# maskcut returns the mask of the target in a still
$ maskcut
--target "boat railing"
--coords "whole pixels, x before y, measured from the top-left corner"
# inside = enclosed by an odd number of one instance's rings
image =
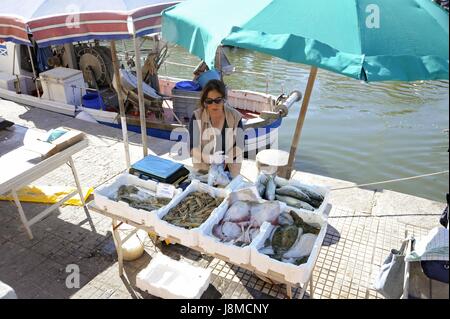
[[[75,90],[79,90],[80,97],[80,101],[82,101],[83,95],[87,92],[96,92],[100,93],[99,89],[84,87],[77,86],[72,84],[70,87],[74,90],[73,94],[75,97]],[[175,96],[173,95],[161,95],[162,99],[164,100],[176,98],[190,99],[195,100],[199,100],[200,97],[180,94]],[[264,73],[255,72],[242,70],[243,71],[236,71],[236,73],[240,73],[251,74],[261,76],[266,76],[266,94],[268,94],[268,75]],[[38,83],[42,82],[41,78],[32,76],[25,75],[21,75],[21,77],[31,79],[36,83],[36,88]],[[175,65],[196,68],[191,65],[173,62],[164,62],[166,63]],[[43,98],[39,90],[37,90],[38,98]],[[40,85],[42,88],[42,83]]]
[[[269,95],[269,74],[260,72],[249,71],[245,70],[241,70],[234,68],[232,73],[237,73],[253,75],[260,76],[264,77],[266,82],[266,89],[265,93]],[[163,64],[165,69],[165,73],[166,77],[168,73],[167,71],[166,64],[172,65],[186,67],[190,68],[195,71],[196,66],[191,65],[187,64],[174,62],[170,61],[164,61]]]
[[[80,99],[81,101],[84,94],[84,92],[95,92],[102,93],[98,89],[86,87],[82,87],[71,84],[70,87],[74,90],[73,93],[74,97],[76,95],[75,90],[79,90],[80,95]],[[33,77],[35,76],[21,75],[21,77],[30,79],[37,83],[42,81],[42,79],[38,77],[37,78]],[[199,98],[198,97],[179,95],[177,95],[178,98],[193,99],[198,100]],[[172,99],[176,96],[168,95],[164,95],[162,96],[163,100]],[[38,90],[38,97],[42,99],[42,95],[41,95]],[[20,87],[20,83],[19,81],[19,85]],[[17,90],[16,93],[18,93]],[[42,88],[42,83],[41,86]]]

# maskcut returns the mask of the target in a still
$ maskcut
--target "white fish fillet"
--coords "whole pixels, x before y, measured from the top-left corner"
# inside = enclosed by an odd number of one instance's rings
[[[294,223],[293,217],[289,214],[289,213],[285,212],[279,215],[278,221],[279,225],[293,225]]]
[[[274,253],[273,248],[270,246],[266,247],[264,247],[259,250],[260,253],[268,255],[273,255]]]
[[[222,224],[217,224],[213,226],[212,233],[214,236],[222,240],[226,239],[225,238],[222,231]]]
[[[260,230],[256,228],[252,228],[249,232],[250,239],[252,242],[255,238],[260,232]]]
[[[237,191],[230,193],[229,198],[230,203],[234,203],[238,201],[253,202],[257,202],[260,200],[260,196],[256,187],[252,185],[252,187],[247,188]]]
[[[306,234],[302,235],[298,241],[290,248],[290,250],[283,255],[283,258],[301,258],[310,255],[314,246],[315,242],[318,236],[310,233]]]
[[[228,222],[224,222],[222,226],[222,232],[224,235],[226,239],[230,240],[235,239],[241,236],[242,232],[242,228],[238,225],[236,223]]]
[[[224,216],[223,221],[228,222],[237,222],[248,221],[250,218],[250,206],[248,203],[241,201],[237,201],[228,209]]]
[[[266,202],[268,203],[254,205],[251,209],[251,216],[250,220],[252,226],[256,227],[260,227],[266,221],[274,225],[278,223],[278,217],[280,213],[280,207],[278,203],[272,203]]]

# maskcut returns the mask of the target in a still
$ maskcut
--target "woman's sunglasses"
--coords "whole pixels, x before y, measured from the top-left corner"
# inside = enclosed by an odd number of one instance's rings
[[[220,97],[215,99],[207,98],[205,99],[204,103],[208,105],[210,105],[214,103],[215,104],[221,104],[224,100],[224,98],[222,97]]]

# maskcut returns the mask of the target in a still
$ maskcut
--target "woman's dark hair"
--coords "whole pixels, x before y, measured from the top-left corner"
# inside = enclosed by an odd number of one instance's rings
[[[221,94],[224,99],[228,98],[227,97],[227,90],[225,85],[222,81],[214,79],[215,80],[210,80],[203,88],[200,100],[200,106],[203,107],[204,103],[207,98],[209,92],[215,90]]]

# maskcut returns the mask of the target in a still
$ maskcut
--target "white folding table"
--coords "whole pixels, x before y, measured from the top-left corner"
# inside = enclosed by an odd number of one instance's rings
[[[27,129],[16,125],[14,127],[0,132],[0,195],[11,193],[18,210],[23,225],[27,232],[30,239],[32,239],[33,235],[30,227],[47,216],[54,210],[61,206],[67,200],[74,196],[78,193],[84,206],[85,206],[84,198],[81,187],[72,157],[75,154],[88,146],[88,141],[84,139],[65,149],[45,159],[41,159],[40,154],[29,150],[23,145],[23,140]],[[68,164],[72,171],[77,188],[77,190],[69,194],[31,219],[27,219],[17,193],[19,189],[29,184],[63,165]]]

